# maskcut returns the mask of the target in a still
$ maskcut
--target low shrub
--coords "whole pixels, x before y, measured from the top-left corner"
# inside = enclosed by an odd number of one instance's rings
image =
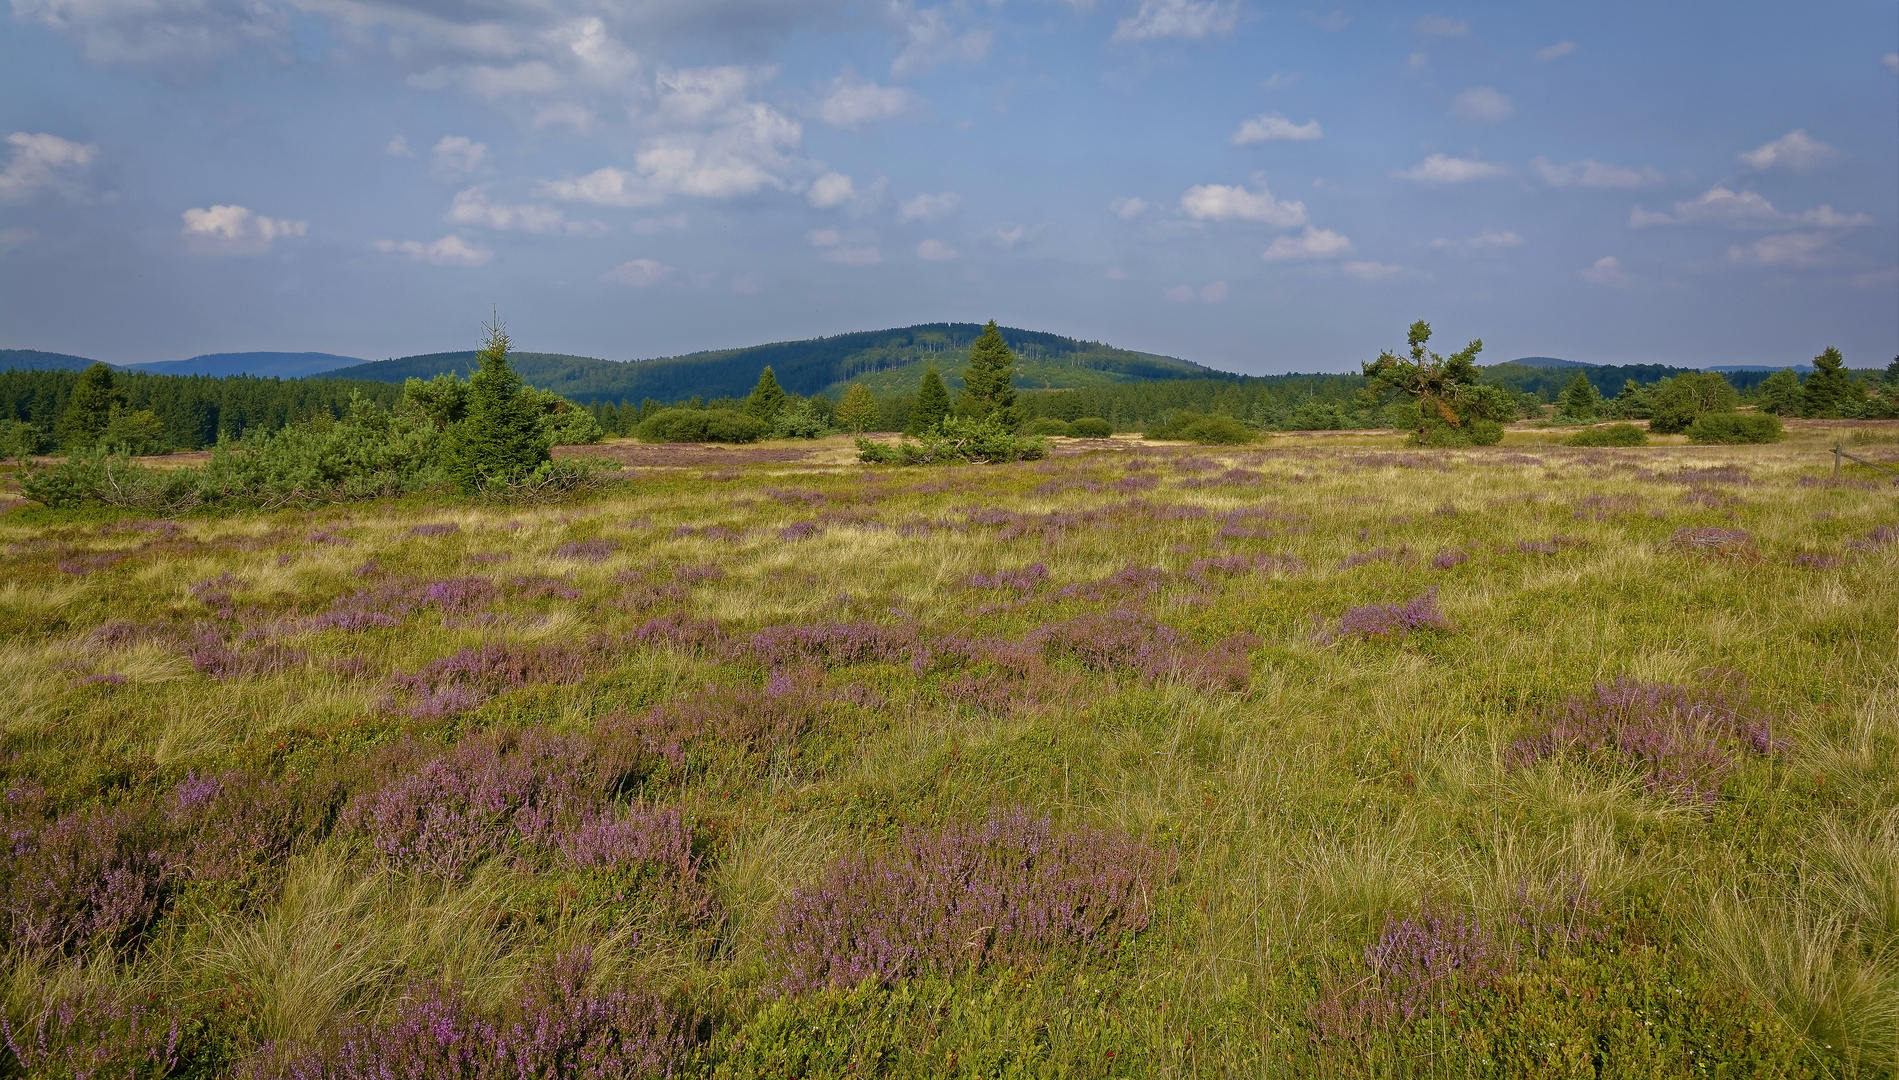
[[[922,434],[918,442],[900,439],[894,446],[865,439],[857,440],[860,460],[869,463],[912,465],[964,463],[995,464],[1038,459],[1046,455],[1046,445],[1036,436],[1017,436],[993,416],[979,419],[949,416],[934,428]]]
[[[1182,411],[1172,414],[1164,421],[1149,428],[1144,434],[1148,439],[1188,441],[1209,445],[1237,445],[1253,441],[1255,434],[1253,430],[1231,417],[1216,414],[1210,415]]]
[[[1418,445],[1439,448],[1455,448],[1498,445],[1502,440],[1504,426],[1498,421],[1480,418],[1469,418],[1460,426],[1454,427],[1446,423],[1434,421],[1424,423],[1420,432],[1414,433],[1408,441],[1410,445]]]
[[[1741,444],[1778,442],[1782,437],[1784,427],[1777,416],[1765,413],[1703,413],[1685,430],[1691,442],[1703,444]]]
[[[637,432],[640,439],[649,442],[712,442],[743,443],[757,441],[769,432],[769,426],[760,419],[732,409],[706,409],[672,408],[656,412],[640,424]]]
[[[1437,608],[1436,597],[1437,589],[1433,588],[1403,604],[1371,604],[1353,608],[1343,613],[1333,625],[1320,631],[1319,640],[1326,644],[1349,637],[1403,637],[1413,632],[1428,630],[1451,630],[1454,624]],[[1460,559],[1447,564],[1454,567]]]
[[[1071,426],[1068,422],[1052,417],[1038,417],[1025,424],[1022,430],[1024,434],[1034,436],[1067,436],[1071,434]]]
[[[1096,417],[1085,417],[1069,422],[1068,433],[1071,437],[1082,438],[1107,438],[1113,434],[1113,427],[1109,421]]]
[[[1643,446],[1648,444],[1646,433],[1637,426],[1630,424],[1610,424],[1610,425],[1590,427],[1566,439],[1565,445],[1584,447],[1632,446]]]

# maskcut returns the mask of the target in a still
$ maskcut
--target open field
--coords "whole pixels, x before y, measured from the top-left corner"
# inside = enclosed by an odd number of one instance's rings
[[[1500,448],[1405,450],[1390,433],[1284,438],[1236,449],[1060,440],[1051,459],[1022,465],[901,470],[855,465],[846,440],[716,450],[610,443],[566,452],[618,459],[628,482],[551,505],[412,500],[165,520],[26,509],[0,515],[0,820],[13,847],[0,881],[6,1043],[32,1076],[128,1075],[355,1077],[531,1075],[559,1056],[564,1075],[843,1076],[1891,1077],[1899,1069],[1899,485],[1860,465],[1832,478],[1832,440],[1874,460],[1899,461],[1899,423],[1795,421],[1777,446],[1566,449],[1555,430],[1514,427]]]

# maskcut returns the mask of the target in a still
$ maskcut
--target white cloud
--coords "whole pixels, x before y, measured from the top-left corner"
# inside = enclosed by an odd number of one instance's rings
[[[841,235],[836,229],[820,229],[811,231],[806,234],[807,241],[815,247],[835,247],[841,243]]]
[[[829,262],[845,265],[857,266],[874,265],[882,262],[882,254],[876,246],[854,247],[830,247],[822,253],[821,258]]]
[[[1217,303],[1227,301],[1229,293],[1227,284],[1224,280],[1213,282],[1203,287],[1199,292],[1199,299],[1204,303]]]
[[[1520,246],[1526,242],[1520,235],[1512,231],[1486,230],[1478,235],[1464,240],[1436,239],[1431,242],[1432,247],[1442,249],[1480,250]]]
[[[944,261],[956,259],[959,253],[937,239],[927,239],[918,244],[916,251],[917,258],[927,261]]]
[[[849,176],[835,172],[826,172],[813,181],[806,193],[807,201],[814,207],[822,209],[833,208],[856,199],[857,195],[853,181]]]
[[[1731,262],[1772,267],[1802,268],[1820,265],[1829,260],[1834,237],[1825,233],[1805,232],[1778,234],[1766,236],[1745,247],[1729,246],[1727,254]]]
[[[960,206],[960,196],[952,192],[943,192],[935,195],[921,193],[903,203],[900,209],[900,220],[906,222],[918,220],[925,221],[935,220],[953,212]]]
[[[1119,21],[1111,40],[1117,42],[1139,42],[1171,37],[1193,39],[1230,34],[1238,24],[1239,0],[1143,0],[1134,14]]]
[[[192,249],[205,254],[257,254],[267,251],[279,238],[304,236],[307,231],[307,222],[275,219],[257,215],[245,207],[234,205],[214,205],[208,208],[188,209],[181,215],[184,223],[181,234]]]
[[[652,235],[669,230],[683,230],[688,226],[688,219],[686,213],[681,212],[670,215],[642,218],[634,221],[630,227],[632,232],[638,235]]]
[[[1899,75],[1899,52],[1890,52],[1885,54],[1881,58],[1881,62],[1884,67],[1895,75]]]
[[[1345,262],[1340,269],[1348,275],[1366,281],[1376,281],[1386,279],[1402,272],[1404,268],[1400,266],[1368,261]]]
[[[247,46],[278,47],[289,37],[289,14],[279,6],[242,0],[196,0],[187,3],[152,0],[12,0],[13,17],[77,38],[88,61],[97,64],[197,65],[224,52]]]
[[[1342,31],[1348,27],[1352,21],[1352,15],[1342,10],[1336,10],[1323,15],[1313,11],[1302,12],[1302,17],[1322,31],[1330,33]]]
[[[987,56],[993,37],[989,31],[978,29],[958,34],[942,8],[910,9],[907,4],[898,8],[904,19],[905,47],[891,64],[890,73],[893,78],[907,78],[951,62],[978,63]]]
[[[1549,62],[1571,54],[1575,51],[1576,45],[1573,41],[1563,40],[1550,45],[1536,51],[1535,58],[1541,62]]]
[[[1230,145],[1238,146],[1270,141],[1310,141],[1322,138],[1322,130],[1318,121],[1312,119],[1301,125],[1295,125],[1281,113],[1269,112],[1258,117],[1246,120],[1230,138]]]
[[[1423,71],[1429,64],[1429,54],[1422,50],[1415,50],[1408,55],[1406,62],[1406,69],[1408,73],[1416,74]]]
[[[1257,194],[1239,186],[1211,184],[1192,187],[1181,197],[1180,206],[1184,213],[1195,220],[1212,221],[1239,220],[1261,222],[1283,228],[1296,227],[1306,221],[1305,207],[1299,201],[1277,201],[1263,184]]]
[[[1661,225],[1694,224],[1723,225],[1734,228],[1772,228],[1797,225],[1825,228],[1852,228],[1872,224],[1873,218],[1863,214],[1842,214],[1826,204],[1800,213],[1786,213],[1775,209],[1766,198],[1753,191],[1739,192],[1717,185],[1696,198],[1674,204],[1674,214],[1647,211],[1639,205],[1631,209],[1629,227],[1638,228]]]
[[[625,262],[603,275],[602,280],[607,282],[621,284],[636,288],[645,288],[663,283],[671,278],[676,272],[675,268],[650,258],[642,258]]]
[[[1429,38],[1467,38],[1471,29],[1466,21],[1433,14],[1419,18],[1413,24],[1413,29],[1419,36]]]
[[[1000,248],[1009,249],[1040,234],[1045,226],[1040,225],[1030,228],[1018,223],[1010,222],[1002,222],[991,226],[983,236]]]
[[[1115,199],[1109,205],[1110,211],[1122,220],[1130,220],[1141,215],[1149,208],[1149,204],[1143,199],[1136,197],[1123,196]]]
[[[1495,177],[1504,175],[1506,171],[1502,166],[1473,158],[1467,159],[1456,158],[1440,153],[1430,155],[1411,169],[1394,172],[1392,177],[1428,183],[1450,184]]]
[[[1182,284],[1164,289],[1162,295],[1167,301],[1177,303],[1192,303],[1196,297],[1196,292],[1191,285]]]
[[[531,122],[532,128],[566,127],[582,135],[590,134],[599,122],[593,109],[577,102],[554,102],[537,106]]]
[[[1841,155],[1835,148],[1813,139],[1802,129],[1795,129],[1782,137],[1736,156],[1739,161],[1755,170],[1786,169],[1792,171],[1810,171],[1838,159]]]
[[[492,260],[494,253],[491,249],[468,243],[455,234],[450,234],[430,244],[412,240],[399,242],[387,240],[376,241],[375,249],[382,252],[406,254],[414,261],[441,266],[478,267]]]
[[[1638,169],[1585,159],[1560,165],[1553,164],[1546,158],[1539,156],[1530,163],[1549,186],[1557,188],[1579,187],[1589,189],[1634,189],[1661,183],[1664,179],[1663,173],[1646,164]]]
[[[1467,122],[1486,124],[1498,123],[1514,115],[1514,106],[1508,96],[1490,87],[1473,87],[1457,95],[1450,108],[1450,115]]]
[[[646,184],[633,173],[613,167],[606,167],[580,177],[540,181],[540,193],[566,201],[618,208],[651,206],[664,201],[665,193]]]
[[[477,186],[457,192],[443,220],[455,225],[479,227],[494,230],[515,230],[533,233],[577,233],[604,231],[604,226],[566,221],[561,210],[541,204],[506,204],[490,202],[485,187]]]
[[[445,136],[432,148],[430,173],[434,178],[444,181],[454,181],[472,174],[485,167],[488,157],[488,148],[486,144],[472,140],[464,136]]]
[[[609,166],[583,176],[541,181],[540,193],[557,199],[617,207],[653,206],[675,194],[717,199],[753,194],[765,187],[783,188],[789,185],[783,175],[799,166],[786,152],[797,146],[802,136],[802,126],[767,105],[741,101],[719,115],[710,131],[680,131],[649,139],[635,155],[635,169],[627,170]],[[690,113],[705,106],[704,95],[679,94],[672,103],[674,114]]]
[[[832,126],[854,130],[873,122],[898,117],[913,109],[918,99],[913,91],[899,87],[883,87],[870,80],[854,80],[847,73],[836,80],[820,108],[820,117]]]
[[[1614,256],[1605,256],[1597,261],[1590,267],[1579,272],[1579,276],[1589,283],[1615,288],[1625,288],[1633,282],[1630,276],[1624,271],[1618,258]]]
[[[1348,238],[1334,231],[1321,229],[1308,225],[1302,235],[1297,237],[1285,236],[1279,237],[1262,254],[1262,258],[1270,261],[1333,258],[1350,252],[1353,248]]]
[[[0,174],[0,201],[23,201],[43,192],[54,192],[75,200],[83,197],[80,177],[91,165],[97,156],[97,145],[73,142],[52,134],[16,132],[7,136],[6,142],[14,148],[6,167]]]
[[[414,157],[415,153],[409,146],[405,136],[399,134],[394,136],[384,148],[384,153],[389,156],[401,158]]]

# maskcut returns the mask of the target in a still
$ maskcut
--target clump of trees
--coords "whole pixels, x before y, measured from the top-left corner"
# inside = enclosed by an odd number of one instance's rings
[[[1878,381],[1856,378],[1845,366],[1844,356],[1838,348],[1829,346],[1813,360],[1815,370],[1803,378],[1790,367],[1770,375],[1761,385],[1758,394],[1761,411],[1783,417],[1825,418],[1899,418],[1899,357],[1895,357]]]
[[[1416,321],[1408,329],[1408,356],[1402,358],[1387,351],[1362,367],[1373,399],[1382,392],[1394,392],[1410,398],[1403,418],[1412,429],[1413,445],[1448,447],[1497,444],[1502,440],[1503,423],[1516,418],[1517,408],[1514,396],[1504,388],[1483,383],[1474,361],[1483,348],[1481,339],[1472,340],[1465,348],[1447,358],[1427,349],[1432,330],[1425,321]]]
[[[1017,434],[1023,420],[1016,405],[1013,375],[1016,359],[991,319],[972,347],[962,392],[952,405],[934,365],[927,368],[905,432],[918,436],[915,442],[900,437],[894,445],[858,438],[859,460],[871,463],[913,465],[961,462],[1000,463],[1041,458],[1047,447],[1035,434]]]
[[[682,405],[654,410],[642,419],[635,430],[640,439],[651,442],[715,442],[746,443],[765,438],[819,438],[836,432],[839,412],[822,395],[801,399],[787,393],[777,381],[773,369],[766,365],[746,399],[705,404],[695,399]],[[864,390],[851,404],[855,417],[862,423],[863,400],[869,391]],[[870,410],[874,415],[875,401],[870,402]]]

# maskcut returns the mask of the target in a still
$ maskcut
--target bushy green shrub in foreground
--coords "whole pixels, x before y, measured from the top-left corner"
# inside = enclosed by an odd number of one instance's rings
[[[1642,446],[1648,443],[1646,433],[1640,428],[1631,424],[1612,424],[1587,428],[1566,440],[1566,445],[1585,447],[1622,446]]]
[[[911,465],[960,463],[999,463],[1038,459],[1046,455],[1046,445],[1036,436],[1016,436],[994,416],[979,419],[950,416],[915,442],[901,439],[893,446],[866,439],[857,440],[861,461],[872,463]]]
[[[1709,444],[1769,443],[1779,441],[1783,431],[1782,424],[1778,416],[1762,413],[1703,413],[1685,430],[1691,442]]]
[[[660,411],[647,418],[638,428],[639,439],[650,442],[714,442],[743,443],[757,441],[770,430],[766,423],[750,415],[729,409],[708,409],[674,408]]]

